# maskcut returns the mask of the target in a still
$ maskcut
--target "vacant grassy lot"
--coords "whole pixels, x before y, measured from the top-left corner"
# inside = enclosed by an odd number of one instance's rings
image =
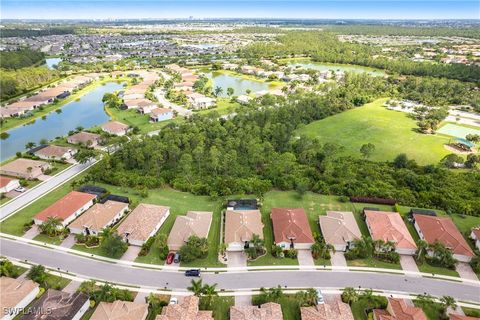
[[[414,120],[408,117],[405,113],[388,110],[382,106],[386,99],[379,99],[371,103],[312,123],[298,130],[296,133],[318,138],[321,142],[334,142],[344,147],[343,154],[361,157],[360,149],[363,144],[372,143],[377,147],[370,159],[377,161],[393,160],[398,154],[405,153],[411,158],[422,164],[438,163],[441,159],[449,153],[443,146],[450,138],[436,135],[426,135],[415,132],[416,124]]]

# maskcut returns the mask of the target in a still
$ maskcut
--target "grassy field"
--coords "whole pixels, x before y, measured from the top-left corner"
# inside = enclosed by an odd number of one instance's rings
[[[334,142],[344,147],[343,154],[361,157],[360,149],[363,144],[372,143],[377,147],[370,159],[377,161],[393,160],[399,153],[406,153],[408,157],[414,159],[421,164],[437,163],[445,156],[450,153],[443,146],[450,138],[443,136],[422,134],[415,132],[416,122],[405,113],[388,110],[381,105],[388,99],[379,99],[371,103],[312,123],[298,130],[297,134],[318,138],[322,142]]]
[[[229,318],[229,311],[230,307],[234,305],[234,297],[213,297],[211,303],[212,307],[208,310],[213,310],[213,315],[215,320],[228,320]],[[201,296],[200,300],[200,304],[202,304],[202,300],[206,298]]]

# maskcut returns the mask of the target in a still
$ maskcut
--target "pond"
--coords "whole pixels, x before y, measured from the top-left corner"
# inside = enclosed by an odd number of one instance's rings
[[[348,72],[363,73],[367,73],[373,76],[384,76],[385,72],[371,68],[353,65],[321,63],[313,62],[310,60],[295,60],[297,61],[292,61],[287,64],[287,66],[295,68],[297,67],[301,68],[318,70],[319,71],[329,71],[327,70],[335,71]]]
[[[183,46],[188,47],[190,47],[205,50],[213,49],[222,47],[225,45],[221,44],[209,43],[205,43],[203,44],[187,44]]]
[[[225,97],[227,96],[227,88],[232,87],[234,90],[234,95],[237,96],[245,94],[248,89],[253,93],[260,91],[267,90],[274,88],[275,86],[267,82],[257,81],[245,79],[240,76],[235,76],[227,74],[220,72],[207,73],[206,76],[211,79],[213,83],[212,87],[214,91],[216,87],[220,87],[224,90],[220,96]]]
[[[46,58],[46,66],[50,69],[55,69],[54,66],[58,65],[62,60],[63,62],[62,58]]]
[[[0,162],[13,157],[18,152],[25,151],[25,145],[29,142],[39,143],[41,139],[51,140],[57,137],[67,135],[69,131],[73,130],[77,127],[87,128],[102,124],[110,120],[109,116],[105,113],[102,98],[105,93],[115,91],[123,88],[123,84],[119,83],[111,82],[103,86],[99,86],[83,96],[77,101],[73,101],[68,103],[61,108],[62,113],[52,112],[47,114],[45,119],[39,118],[35,119],[34,123],[15,128],[8,131],[9,137],[0,141]]]

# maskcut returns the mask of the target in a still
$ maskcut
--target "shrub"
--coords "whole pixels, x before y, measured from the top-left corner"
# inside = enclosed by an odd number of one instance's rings
[[[285,257],[293,259],[296,259],[298,254],[298,250],[291,248],[293,249],[286,250],[284,251]]]
[[[282,258],[284,257],[283,250],[282,248],[276,245],[272,245],[272,251],[271,251],[273,256],[278,258]]]

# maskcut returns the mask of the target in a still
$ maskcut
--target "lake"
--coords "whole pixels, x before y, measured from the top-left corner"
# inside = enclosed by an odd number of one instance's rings
[[[220,96],[225,97],[227,96],[227,88],[232,87],[234,90],[234,95],[237,96],[244,94],[246,94],[246,90],[250,89],[252,93],[258,92],[259,91],[272,89],[274,86],[269,83],[260,81],[248,80],[241,77],[231,75],[220,72],[213,72],[205,75],[212,80],[213,84],[212,88],[214,91],[216,86],[220,87],[224,90]]]
[[[309,60],[295,60],[297,61],[292,61],[287,64],[288,67],[294,68],[298,67],[306,69],[311,69],[321,71],[329,71],[327,70],[335,71],[348,72],[363,73],[367,73],[374,76],[384,76],[385,72],[366,67],[364,67],[353,65],[333,64],[313,62]]]
[[[59,64],[62,60],[62,58],[46,58],[46,66],[50,69],[54,69],[54,66]]]
[[[103,86],[97,87],[88,93],[81,97],[79,101],[73,101],[66,104],[61,108],[62,113],[52,112],[46,115],[46,119],[37,118],[34,123],[15,128],[8,131],[9,137],[5,140],[0,140],[0,151],[1,149],[0,162],[13,157],[18,151],[25,152],[25,145],[29,142],[39,143],[41,139],[51,140],[57,137],[67,135],[69,131],[73,130],[77,127],[89,128],[106,122],[111,118],[105,113],[102,99],[103,95],[108,92],[112,92],[123,88],[123,84],[111,82]]]

